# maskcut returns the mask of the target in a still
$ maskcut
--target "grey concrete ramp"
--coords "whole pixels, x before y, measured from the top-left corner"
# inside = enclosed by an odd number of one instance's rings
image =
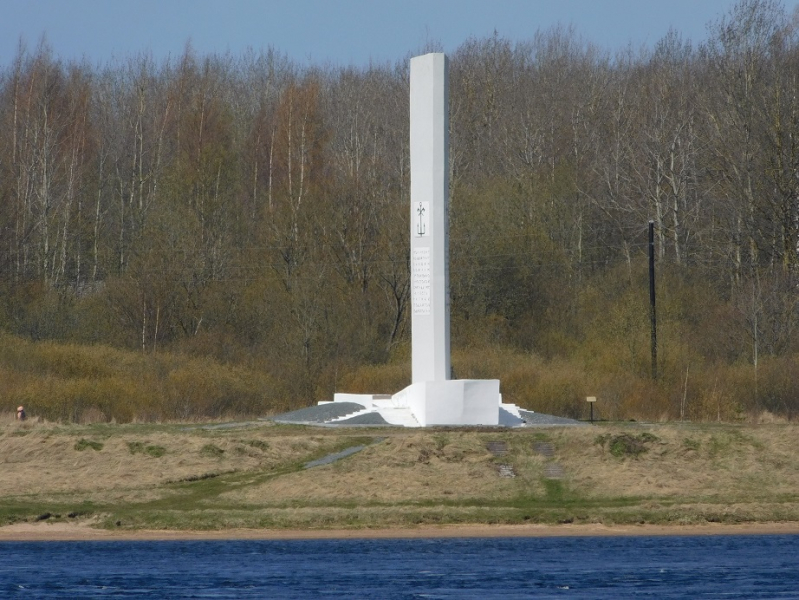
[[[360,404],[352,402],[336,402],[312,406],[271,417],[269,420],[280,423],[295,424],[323,424],[364,410],[364,406]]]
[[[278,423],[291,424],[335,426],[350,426],[361,425],[386,426],[391,425],[380,413],[378,409],[364,414],[364,406],[356,402],[333,402],[308,407],[281,414],[267,419]],[[587,426],[587,423],[568,418],[560,417],[519,409],[520,419],[505,409],[500,408],[499,427],[508,427],[563,426]]]
[[[519,409],[519,413],[524,421],[524,426],[545,426],[549,425],[556,426],[586,426],[589,424],[573,419],[560,417]]]
[[[331,425],[391,425],[377,412],[371,412],[358,415],[348,418],[336,421]]]

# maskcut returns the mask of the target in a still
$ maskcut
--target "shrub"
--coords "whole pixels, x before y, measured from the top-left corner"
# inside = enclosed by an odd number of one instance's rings
[[[99,451],[103,449],[103,444],[98,442],[82,438],[77,442],[75,443],[74,448],[77,451],[82,451],[91,448],[92,450]]]
[[[153,457],[158,458],[162,457],[166,453],[166,449],[164,447],[156,445],[146,445],[141,442],[128,442],[129,450],[131,454],[146,454]]]
[[[49,342],[33,343],[0,333],[0,392],[15,405],[24,404],[28,413],[53,421],[70,422],[116,421],[122,423],[134,420],[148,421],[263,414],[280,402],[277,390],[270,377],[261,371],[219,364],[209,359],[196,359],[165,353],[161,355],[146,355],[98,346],[82,346]]]
[[[648,451],[647,444],[656,440],[659,438],[649,433],[645,432],[636,436],[628,433],[624,433],[615,435],[607,434],[599,436],[595,439],[595,443],[604,447],[607,445],[609,451],[614,457],[621,458],[630,456],[637,457],[641,454]]]
[[[224,450],[213,444],[206,444],[201,448],[200,453],[202,456],[210,458],[220,458],[224,455]]]
[[[358,367],[341,377],[339,384],[341,390],[353,393],[376,393],[393,394],[407,387],[411,382],[411,375],[410,362],[399,364],[373,365],[366,365]]]

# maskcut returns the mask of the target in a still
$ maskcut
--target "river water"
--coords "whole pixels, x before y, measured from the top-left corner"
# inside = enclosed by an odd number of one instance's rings
[[[192,541],[0,542],[0,598],[369,598],[394,599],[417,598],[554,598],[561,599],[644,598],[662,599],[679,598],[799,598],[799,535],[698,536],[419,539],[408,540]]]

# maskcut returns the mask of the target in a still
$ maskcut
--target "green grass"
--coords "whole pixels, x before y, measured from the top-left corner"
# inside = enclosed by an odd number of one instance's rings
[[[605,434],[595,437],[595,443],[603,447],[607,446],[609,453],[617,458],[630,457],[636,457],[648,451],[648,444],[652,442],[657,441],[657,437],[647,432],[636,435],[626,432],[615,435]]]
[[[76,503],[60,501],[39,501],[32,499],[23,501],[18,499],[0,502],[0,525],[8,525],[25,522],[35,522],[39,520],[46,520],[50,522],[75,521],[94,516],[96,508],[94,504],[89,502]],[[40,519],[45,514],[51,515],[46,519]]]
[[[74,444],[74,449],[77,451],[83,451],[87,449],[91,449],[97,451],[101,451],[104,445],[100,442],[84,439],[86,438],[82,438]]]
[[[131,454],[144,454],[156,458],[160,458],[166,454],[166,450],[164,447],[156,445],[150,445],[140,442],[134,441],[136,442],[128,442],[128,447]]]
[[[265,451],[269,449],[269,444],[262,440],[244,440],[241,442],[247,446],[257,449],[261,451]]]
[[[701,443],[697,440],[692,438],[685,438],[683,441],[683,447],[688,450],[699,451],[701,447]]]
[[[208,444],[204,445],[200,451],[200,454],[205,457],[220,458],[224,455],[224,450],[214,444]]]

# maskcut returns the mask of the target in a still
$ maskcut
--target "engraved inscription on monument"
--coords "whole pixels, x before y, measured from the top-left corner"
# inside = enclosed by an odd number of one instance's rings
[[[429,315],[431,311],[431,272],[430,247],[413,248],[412,257],[412,296],[413,314],[418,315]]]
[[[415,221],[416,225],[415,230],[415,235],[421,237],[429,236],[430,234],[429,220],[430,216],[430,202],[418,202],[415,208]]]

